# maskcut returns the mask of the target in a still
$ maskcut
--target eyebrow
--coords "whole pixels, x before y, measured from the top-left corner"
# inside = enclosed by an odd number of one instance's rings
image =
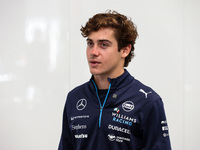
[[[111,44],[112,44],[112,42],[106,39],[101,39],[97,41],[100,42],[107,42]],[[94,41],[92,39],[88,38],[87,37],[86,41]]]

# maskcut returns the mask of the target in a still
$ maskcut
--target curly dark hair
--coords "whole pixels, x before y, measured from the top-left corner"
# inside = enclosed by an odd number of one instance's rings
[[[127,67],[129,63],[134,56],[134,46],[136,39],[138,36],[136,25],[132,22],[131,18],[127,18],[127,17],[115,11],[112,11],[110,10],[105,13],[100,13],[95,15],[91,18],[89,18],[89,19],[85,26],[81,26],[81,33],[83,37],[88,37],[91,32],[97,31],[102,28],[107,28],[109,27],[114,29],[114,35],[118,43],[118,49],[119,51],[123,48],[131,44],[131,50],[129,54],[125,59],[124,67]]]

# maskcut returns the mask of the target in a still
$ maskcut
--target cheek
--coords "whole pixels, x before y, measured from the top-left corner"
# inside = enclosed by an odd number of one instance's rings
[[[108,53],[103,55],[105,60],[110,62],[114,62],[119,60],[120,56],[119,53]]]
[[[109,66],[115,62],[116,60],[116,58],[112,55],[104,55],[102,59],[103,59],[104,63],[108,66]]]

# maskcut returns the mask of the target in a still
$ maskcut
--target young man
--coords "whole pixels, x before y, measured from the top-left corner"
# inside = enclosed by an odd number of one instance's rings
[[[169,150],[171,149],[166,118],[162,101],[159,95],[149,87],[146,86],[134,78],[129,73],[124,67],[126,68],[134,55],[134,47],[135,41],[138,35],[136,28],[132,21],[125,16],[116,12],[110,12],[98,14],[89,19],[85,26],[81,28],[83,37],[87,37],[87,59],[92,76],[90,80],[84,84],[76,88],[69,92],[65,106],[63,116],[63,125],[61,138],[58,150]]]

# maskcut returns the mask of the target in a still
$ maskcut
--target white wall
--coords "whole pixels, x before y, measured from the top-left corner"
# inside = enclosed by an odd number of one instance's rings
[[[171,141],[174,150],[193,150],[198,149],[198,141],[200,134],[198,127],[200,123],[199,118],[199,109],[200,105],[198,87],[200,83],[200,73],[198,56],[200,56],[200,30],[199,11],[200,3],[198,0],[165,0],[161,1],[157,0],[125,0],[121,1],[111,0],[103,0],[101,1],[93,0],[19,0],[1,0],[0,3],[0,110],[0,150],[56,150],[58,145],[61,131],[62,113],[67,92],[76,86],[83,83],[89,79],[90,75],[85,54],[86,44],[85,40],[80,34],[80,26],[85,24],[89,17],[99,12],[103,12],[108,9],[113,9],[130,17],[137,24],[139,35],[136,45],[136,56],[128,68],[129,72],[144,83],[151,86],[160,94],[163,99],[170,129]]]

